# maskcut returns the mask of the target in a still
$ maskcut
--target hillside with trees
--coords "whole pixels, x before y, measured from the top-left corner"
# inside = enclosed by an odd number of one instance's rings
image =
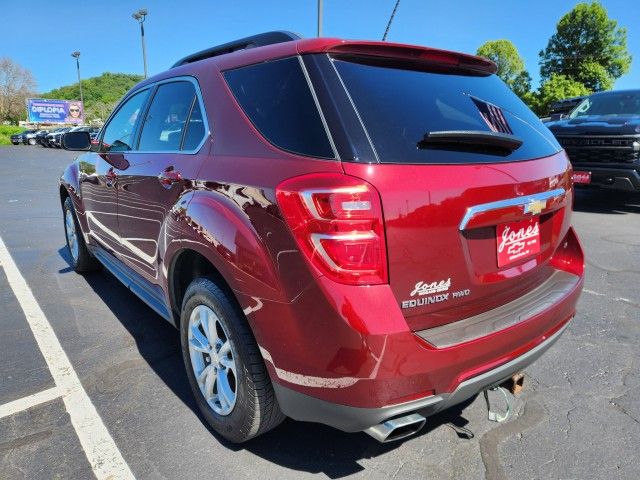
[[[83,94],[85,106],[85,119],[88,121],[104,121],[123,95],[142,79],[143,77],[139,75],[106,72],[99,76],[82,80]],[[70,85],[61,87],[39,95],[44,98],[71,100],[76,100],[80,98],[79,85],[77,83]]]

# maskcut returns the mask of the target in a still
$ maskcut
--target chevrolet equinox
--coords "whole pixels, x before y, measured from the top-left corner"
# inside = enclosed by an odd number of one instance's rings
[[[574,315],[583,282],[584,262],[580,243],[571,225],[573,192],[571,163],[551,133],[496,75],[496,64],[480,57],[418,46],[325,38],[303,39],[289,32],[271,32],[224,44],[185,57],[166,71],[139,83],[122,100],[92,143],[87,132],[68,132],[62,140],[66,149],[84,151],[62,174],[60,190],[67,244],[75,271],[84,273],[102,265],[180,332],[184,365],[198,406],[215,431],[232,442],[243,442],[276,427],[284,418],[327,424],[346,432],[365,431],[382,442],[402,438],[419,431],[426,417],[466,400],[508,379],[534,361],[558,339]]]

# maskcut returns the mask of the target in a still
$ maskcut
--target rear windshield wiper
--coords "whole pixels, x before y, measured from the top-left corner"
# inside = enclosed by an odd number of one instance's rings
[[[417,143],[417,149],[437,149],[444,150],[465,151],[505,156],[510,154],[521,146],[523,141],[515,135],[497,132],[466,130],[455,130],[453,131],[437,131],[427,132],[424,136],[422,140]]]

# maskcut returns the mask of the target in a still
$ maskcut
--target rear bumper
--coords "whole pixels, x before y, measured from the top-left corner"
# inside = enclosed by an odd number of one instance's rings
[[[640,191],[640,172],[635,168],[609,168],[595,167],[587,165],[573,165],[574,171],[586,171],[591,172],[591,185],[611,189],[631,192]]]
[[[425,416],[429,416],[461,403],[482,391],[503,382],[535,361],[555,343],[566,329],[569,323],[565,323],[562,327],[535,347],[510,361],[481,374],[468,379],[459,384],[453,392],[429,396],[408,402],[376,408],[361,408],[328,402],[296,391],[278,384],[273,385],[282,412],[294,420],[322,423],[346,432],[354,432],[361,431],[395,416],[411,413],[416,411]]]
[[[347,431],[363,430],[393,416],[418,410],[431,414],[463,401],[481,390],[501,381],[531,363],[550,346],[575,313],[575,309],[584,282],[584,257],[578,240],[571,227],[546,267],[555,271],[546,281],[527,295],[482,314],[429,330],[411,331],[388,285],[358,287],[338,285],[322,277],[310,285],[289,304],[263,299],[257,306],[244,310],[252,312],[247,317],[254,332],[283,412],[295,419],[325,423]],[[239,297],[241,305],[255,305],[255,299]]]

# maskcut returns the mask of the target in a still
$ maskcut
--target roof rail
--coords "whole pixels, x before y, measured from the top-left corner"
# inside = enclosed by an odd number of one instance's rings
[[[303,38],[297,34],[287,31],[272,31],[236,40],[200,51],[187,56],[172,65],[172,68],[212,57],[229,53],[240,50],[297,40]]]

